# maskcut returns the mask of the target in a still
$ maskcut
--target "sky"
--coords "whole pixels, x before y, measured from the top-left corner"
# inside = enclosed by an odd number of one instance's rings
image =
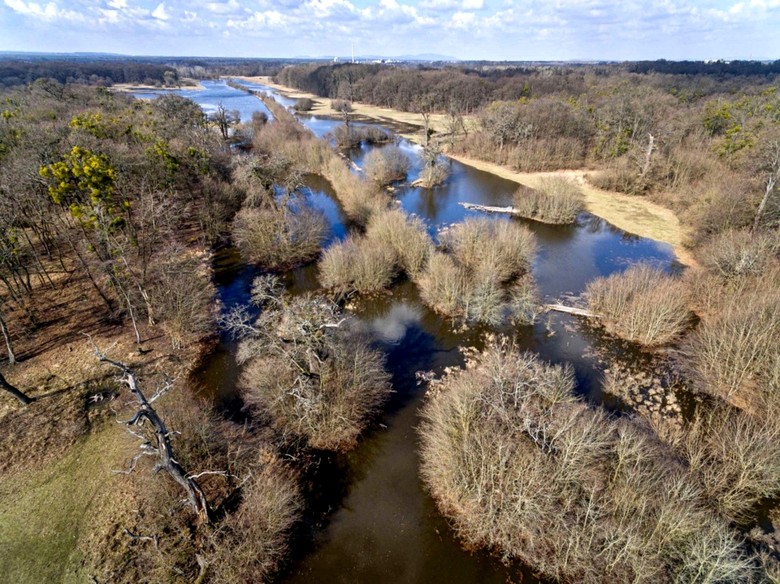
[[[353,45],[356,55],[398,56],[431,53],[462,59],[515,60],[780,59],[780,0],[658,0],[651,2],[604,0],[98,0],[0,0],[0,50],[54,52],[107,52],[134,55],[258,57],[288,57],[349,56]]]

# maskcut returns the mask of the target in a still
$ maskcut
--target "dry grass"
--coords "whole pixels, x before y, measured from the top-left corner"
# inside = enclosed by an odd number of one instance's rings
[[[411,163],[408,158],[397,145],[389,145],[382,148],[376,148],[372,150],[366,155],[364,163],[364,170],[367,176],[380,185],[387,185],[394,182],[405,180]]]
[[[638,264],[621,273],[594,280],[588,285],[586,292],[590,309],[602,316],[601,322],[609,333],[641,345],[651,347],[669,343],[681,335],[690,322],[689,303],[689,294],[684,282],[670,276],[658,268],[647,265]]]
[[[657,441],[646,428],[627,419],[613,420],[573,398],[574,379],[571,369],[548,365],[507,345],[493,344],[463,371],[451,373],[435,388],[423,411],[422,437],[422,474],[440,509],[452,520],[457,532],[469,545],[496,549],[504,557],[521,559],[546,576],[562,582],[600,583],[605,582],[751,582],[754,568],[739,537],[707,507],[704,495],[670,451]]]
[[[428,233],[425,223],[417,217],[410,216],[400,209],[395,209],[375,214],[371,217],[366,230],[366,238],[377,247],[390,249],[395,253],[397,266],[412,279],[416,278],[423,270],[434,248],[433,243]]]
[[[390,286],[397,274],[396,255],[393,249],[377,245],[365,237],[350,236],[342,242],[334,244],[327,249],[319,263],[319,278],[322,286],[342,294],[365,293],[383,290]]]
[[[537,189],[520,188],[514,195],[514,207],[518,214],[529,219],[552,224],[569,224],[575,222],[578,215],[584,208],[584,197],[580,188],[574,183],[563,177],[543,177]]]
[[[244,208],[237,214],[233,223],[232,238],[246,259],[266,270],[277,271],[287,269],[312,260],[319,254],[327,231],[327,223],[322,214],[307,208],[301,208],[295,211],[266,206],[266,208]]]

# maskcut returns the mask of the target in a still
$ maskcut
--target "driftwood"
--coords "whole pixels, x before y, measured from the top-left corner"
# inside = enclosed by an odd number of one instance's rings
[[[601,318],[601,315],[590,311],[589,310],[557,304],[547,304],[542,307],[547,311],[554,311],[586,317],[591,318]]]
[[[156,444],[146,441],[141,445],[141,453],[132,460],[128,472],[132,471],[138,459],[143,456],[152,456],[159,458],[154,471],[164,470],[186,493],[188,502],[201,520],[208,523],[212,520],[211,511],[205,496],[197,481],[186,473],[175,459],[170,438],[171,434],[163,421],[156,412],[152,405],[155,400],[165,393],[169,386],[165,386],[148,399],[139,386],[135,373],[125,364],[108,358],[96,348],[96,352],[100,361],[120,370],[122,374],[122,380],[128,387],[137,405],[137,411],[133,417],[124,423],[128,426],[128,430],[136,437],[141,436],[129,429],[133,427],[142,427],[146,422],[150,424]]]
[[[515,215],[520,215],[518,210],[511,206],[504,207],[488,206],[464,202],[457,203],[468,210],[473,210],[491,213],[495,213]]]

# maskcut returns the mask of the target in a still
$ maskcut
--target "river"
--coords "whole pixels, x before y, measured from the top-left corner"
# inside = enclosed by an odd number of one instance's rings
[[[294,557],[280,577],[279,582],[302,583],[500,583],[511,581],[541,582],[523,566],[503,564],[489,553],[465,551],[425,490],[419,478],[418,437],[419,409],[424,399],[424,388],[416,384],[415,373],[462,364],[461,347],[483,345],[485,334],[495,331],[482,326],[459,332],[423,304],[413,283],[402,282],[386,295],[355,300],[350,308],[363,326],[372,331],[386,353],[395,393],[385,412],[353,452],[345,456],[323,456],[318,472],[307,478],[310,512],[294,543]],[[628,234],[585,212],[573,226],[553,226],[524,221],[537,237],[539,251],[532,272],[545,302],[581,293],[591,279],[621,271],[635,261],[650,261],[668,270],[681,269],[669,245]],[[555,363],[570,362],[575,368],[578,392],[589,402],[617,412],[627,408],[619,399],[601,392],[601,369],[595,353],[623,351],[612,341],[574,316],[551,313],[532,326],[499,328],[499,332],[513,336],[518,344]],[[462,201],[490,205],[507,205],[518,184],[453,161],[449,180],[442,186],[431,189],[401,187],[394,192],[398,205],[425,220],[432,234],[473,214],[457,204]],[[235,414],[237,370],[230,343],[226,340],[204,367],[201,378],[206,391]],[[220,296],[226,307],[246,302],[254,272],[232,248],[217,255],[215,266]],[[259,100],[218,81],[204,83],[206,90],[180,92],[209,111],[221,102],[229,109],[238,109],[243,119],[249,119],[253,110],[267,111]],[[347,235],[344,218],[326,180],[310,179],[308,203],[324,211],[331,226],[330,242]],[[318,289],[316,266],[306,266],[287,274],[286,281],[291,294]],[[319,136],[328,135],[340,122],[301,115],[301,122]],[[416,145],[403,140],[398,144],[414,161],[407,181],[413,181],[420,169]],[[294,101],[258,84],[252,88],[268,92],[286,106]],[[370,146],[349,153],[359,165]]]

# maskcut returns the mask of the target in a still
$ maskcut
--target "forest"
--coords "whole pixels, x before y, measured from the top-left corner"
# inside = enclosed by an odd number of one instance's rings
[[[344,474],[365,443],[392,426],[410,385],[420,392],[419,412],[413,416],[415,474],[444,521],[436,534],[506,567],[512,577],[537,582],[780,582],[780,89],[773,65],[706,68],[657,62],[607,66],[439,67],[313,63],[205,71],[195,62],[173,68],[176,78],[271,74],[282,85],[312,94],[288,108],[274,96],[239,79],[224,86],[256,98],[258,108],[249,118],[220,105],[207,115],[196,103],[169,91],[148,101],[98,85],[171,77],[168,65],[112,64],[103,70],[46,64],[36,77],[10,66],[0,77],[25,79],[0,92],[0,367],[0,570],[15,582],[293,582],[295,565],[346,498],[322,476]],[[588,186],[670,208],[680,220],[691,260],[673,267],[638,261],[587,281],[579,297],[558,299],[575,312],[556,329],[541,272],[552,229],[594,231],[580,184],[560,172],[581,170]],[[472,212],[442,226],[403,205],[407,191],[432,200],[460,176],[455,159],[482,161],[542,179],[514,190],[508,217]],[[418,298],[428,320],[455,342],[453,365],[404,368],[361,310],[397,296]],[[583,375],[563,358],[549,359],[528,338],[592,337],[601,400],[583,392]],[[416,118],[413,146],[354,113],[361,103],[412,113]],[[231,400],[218,400],[208,391],[210,363],[223,345],[233,352]],[[306,124],[327,99],[333,131],[318,137]],[[327,193],[345,231],[336,237],[329,214],[312,203],[316,187]],[[238,302],[225,292],[224,262],[240,273]]]

